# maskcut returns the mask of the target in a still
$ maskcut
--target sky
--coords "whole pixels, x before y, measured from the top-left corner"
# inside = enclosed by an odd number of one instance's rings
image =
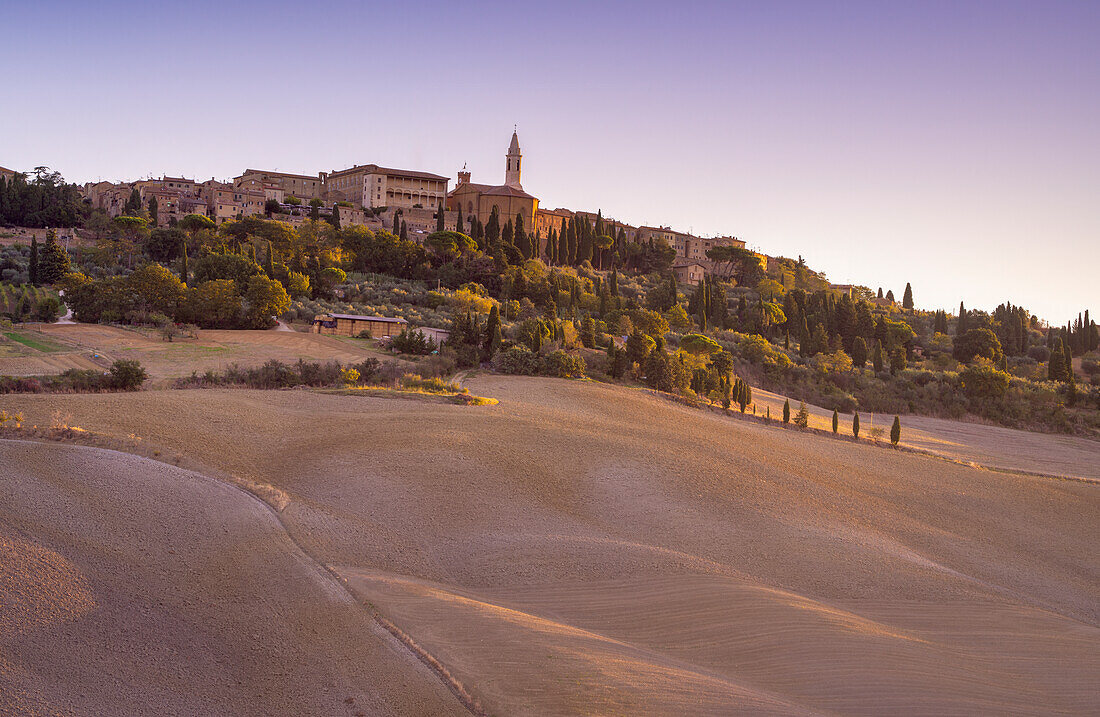
[[[367,162],[451,176],[467,164],[475,182],[503,183],[505,151],[517,125],[524,158],[523,186],[546,207],[594,210],[633,224],[661,225],[702,235],[736,235],[770,256],[802,257],[832,281],[902,291],[909,281],[920,309],[984,308],[1010,300],[1057,325],[1100,303],[1100,2],[858,2],[435,2],[217,2],[157,3],[102,0],[98,3],[0,0],[0,41],[8,61],[0,97],[0,165],[21,171],[45,164],[75,182],[168,175],[227,179],[250,167],[313,174]]]

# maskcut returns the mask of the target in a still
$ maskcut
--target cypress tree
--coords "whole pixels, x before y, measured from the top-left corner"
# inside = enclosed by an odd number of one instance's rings
[[[188,264],[188,258],[186,241],[181,241],[181,258],[180,281],[186,286],[188,282],[189,269]],[[270,247],[269,249],[269,258],[270,256]]]
[[[962,301],[960,304],[956,329],[956,336],[962,336],[968,329],[968,322],[967,311]]]
[[[586,316],[582,322],[579,337],[583,346],[590,349],[595,347],[595,320],[590,316]]]
[[[906,287],[904,291],[902,304],[904,309],[908,310],[912,310],[914,306],[911,284],[907,282]]]
[[[900,420],[899,416],[895,416],[890,435],[891,441],[894,446],[898,445],[900,439],[901,429]]]
[[[865,340],[861,337],[856,337],[853,342],[852,349],[852,357],[853,365],[861,369],[865,366],[867,359],[867,348]]]
[[[445,215],[443,202],[440,201],[436,215],[436,231],[441,232],[445,230]]]
[[[499,211],[495,205],[492,210],[489,218],[485,225],[485,238],[489,253],[495,253],[497,243],[500,239],[500,226]]]
[[[407,222],[402,219],[400,227],[400,235],[399,233],[400,238],[404,240],[408,240],[407,226]]]
[[[274,271],[273,248],[272,242],[269,240],[267,243],[267,249],[265,263],[265,271],[269,278],[274,278]]]
[[[880,299],[884,298],[883,290],[880,286],[877,291],[877,298]]]
[[[522,214],[517,214],[515,220],[513,235],[513,243],[526,260],[533,258],[533,248],[531,244],[529,236],[525,230],[523,217]]]
[[[884,349],[880,340],[876,340],[876,347],[872,359],[875,372],[877,373],[882,372],[885,361]]]
[[[461,207],[460,203],[457,207],[456,226],[456,231],[462,233],[466,233],[466,229],[464,224]]]
[[[1074,373],[1072,361],[1072,353],[1068,344],[1063,343],[1063,381],[1068,382],[1072,382],[1074,379]]]
[[[331,222],[333,227],[337,230],[341,230],[341,223],[339,209],[339,204],[334,204],[332,209]]]
[[[254,243],[249,243],[249,257],[253,263],[258,264],[256,248]]]
[[[159,205],[155,196],[151,196],[147,204],[147,205],[150,216],[150,227],[157,228],[159,221]]]
[[[853,419],[852,429],[854,438],[858,439],[860,428],[859,414],[855,412]]]
[[[474,232],[473,237],[480,251],[486,251],[484,226],[478,217],[474,216],[472,219],[472,231]]]
[[[837,409],[834,409],[832,420],[832,430],[834,434],[838,434],[839,424],[839,417]]]
[[[487,359],[491,359],[500,348],[502,342],[501,331],[501,324],[498,305],[494,304],[490,311],[485,331],[484,350]]]
[[[32,239],[30,257],[28,271],[29,269],[29,283],[33,286],[38,286],[38,273],[39,251],[37,237],[32,234]]]
[[[71,269],[70,259],[67,253],[57,240],[56,233],[51,229],[47,234],[47,238],[38,264],[37,279],[41,284],[53,284],[61,280]]]
[[[786,425],[790,420],[790,406],[789,399],[786,399],[783,410],[783,421]]]
[[[1063,374],[1063,366],[1064,354],[1062,348],[1062,343],[1060,338],[1056,338],[1050,354],[1048,365],[1048,380],[1053,381],[1060,381]]]
[[[393,216],[393,220],[392,233],[397,236],[400,236],[401,232],[401,224],[400,220],[399,211],[395,208]]]
[[[124,208],[124,214],[130,216],[136,216],[141,211],[141,201],[140,194],[136,188],[133,188]]]

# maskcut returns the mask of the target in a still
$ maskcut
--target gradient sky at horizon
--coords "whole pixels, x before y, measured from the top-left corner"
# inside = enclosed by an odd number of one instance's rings
[[[476,182],[503,182],[503,156],[516,123],[524,154],[524,186],[546,207],[598,210],[626,222],[667,225],[701,234],[734,234],[769,255],[800,256],[833,281],[893,289],[898,298],[908,280],[921,308],[984,308],[1010,300],[1059,325],[1100,301],[1100,2],[644,2],[299,3],[277,2],[0,2],[0,37],[9,65],[0,94],[0,164],[20,171],[47,164],[72,181],[131,180],[150,175],[229,178],[250,167],[312,174],[370,162],[449,175],[467,163]]]

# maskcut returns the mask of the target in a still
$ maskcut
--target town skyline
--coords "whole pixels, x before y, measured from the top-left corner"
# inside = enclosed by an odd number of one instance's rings
[[[1038,17],[1021,4],[879,9],[867,4],[830,13],[795,4],[783,11],[693,4],[694,19],[663,14],[651,6],[619,18],[606,9],[544,12],[525,42],[496,36],[479,11],[467,15],[431,7],[398,16],[339,4],[328,6],[350,22],[265,16],[207,7],[222,23],[210,30],[189,16],[149,8],[114,26],[85,8],[46,4],[12,9],[22,34],[8,39],[17,54],[29,55],[48,27],[57,41],[57,55],[21,74],[9,92],[40,112],[33,123],[19,112],[0,116],[0,165],[23,171],[46,164],[74,182],[178,174],[197,179],[233,177],[249,166],[309,174],[364,163],[428,171],[454,178],[465,162],[476,181],[503,181],[501,157],[514,124],[524,140],[525,184],[546,206],[598,211],[627,223],[666,226],[700,235],[734,234],[770,256],[801,257],[834,281],[899,291],[910,281],[919,307],[957,310],[959,300],[988,310],[1010,298],[1058,325],[1095,299],[1095,268],[1100,262],[1100,148],[1088,118],[1097,116],[1100,61],[1088,40],[1100,26],[1096,9],[1065,3]],[[261,51],[263,42],[242,29],[259,23],[271,37],[291,38],[275,86],[205,87],[203,103],[181,103],[178,90],[161,83],[141,87],[141,102],[117,88],[86,86],[65,69],[79,65],[92,73],[142,55],[134,80],[170,72],[213,70],[219,57],[201,54],[241,32],[240,52]],[[328,46],[340,62],[370,64],[379,57],[349,44],[356,22],[369,20],[374,52],[400,52],[399,36],[415,27],[418,52],[386,66],[389,79],[376,87],[298,65],[307,54]],[[429,67],[484,67],[489,87],[417,80]],[[172,57],[156,52],[157,26],[194,32],[194,53]],[[646,51],[650,43],[687,34],[700,32],[699,41],[668,58]],[[512,89],[538,77],[537,100],[518,102]],[[279,84],[310,89],[299,97],[275,91]],[[448,23],[456,24],[463,43],[449,43]],[[599,71],[587,76],[583,67],[599,61]],[[335,101],[335,116],[316,111]],[[689,69],[709,67],[706,79]]]

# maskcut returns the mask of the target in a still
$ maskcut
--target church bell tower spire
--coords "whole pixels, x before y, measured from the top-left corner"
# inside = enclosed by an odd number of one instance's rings
[[[507,160],[505,182],[507,186],[522,190],[521,181],[521,162],[522,156],[520,150],[517,131],[514,131],[506,158]]]

